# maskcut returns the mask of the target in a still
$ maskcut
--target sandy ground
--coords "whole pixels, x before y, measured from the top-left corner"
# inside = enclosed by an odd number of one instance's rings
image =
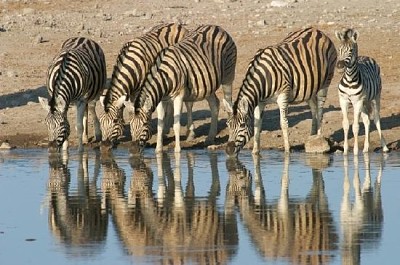
[[[304,0],[276,1],[248,0],[199,0],[179,1],[175,0],[163,1],[148,0],[130,1],[125,0],[91,1],[0,0],[0,143],[7,141],[17,148],[46,146],[47,134],[44,118],[46,114],[38,102],[37,96],[47,96],[45,85],[47,67],[65,39],[74,36],[87,36],[99,42],[106,54],[108,76],[111,76],[111,71],[117,55],[124,42],[140,35],[153,26],[163,22],[179,22],[187,25],[190,30],[201,24],[214,24],[222,26],[233,36],[238,48],[238,56],[236,76],[233,93],[235,98],[248,64],[257,50],[278,42],[290,32],[306,26],[314,26],[324,31],[338,45],[334,32],[345,27],[354,27],[360,32],[359,45],[360,55],[367,55],[375,58],[381,66],[383,85],[381,114],[383,131],[389,147],[393,150],[398,149],[400,130],[399,98],[400,48],[400,2],[396,0],[381,1],[378,6],[374,0],[338,0],[334,1]],[[343,141],[342,120],[337,93],[339,74],[336,74],[330,87],[326,104],[323,129],[324,135],[341,147]],[[289,107],[290,142],[295,150],[302,150],[309,134],[311,123],[311,115],[306,104]],[[282,134],[279,125],[279,114],[275,103],[267,106],[263,121],[262,148],[283,149]],[[184,148],[202,148],[204,139],[208,132],[210,112],[206,102],[195,103],[194,114],[197,138],[194,142],[182,143]],[[217,145],[227,142],[226,114],[221,108]],[[380,150],[380,144],[375,126],[371,125],[371,150]],[[75,125],[75,109],[71,108],[69,113],[71,125]],[[69,139],[73,147],[76,142],[76,135],[73,131]],[[166,144],[173,147],[172,132]],[[360,147],[365,136],[361,129]],[[185,125],[185,114],[181,121]],[[220,90],[217,95],[222,98]],[[247,147],[253,146],[251,141]],[[151,142],[154,146],[154,136]]]

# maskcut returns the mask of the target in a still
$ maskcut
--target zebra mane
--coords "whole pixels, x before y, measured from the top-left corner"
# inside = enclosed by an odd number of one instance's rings
[[[52,85],[51,83],[52,91],[51,96],[49,102],[50,112],[53,113],[56,111],[57,103],[56,96],[57,98],[57,89],[56,85],[61,83],[64,77],[64,72],[66,68],[65,66],[67,65],[67,60],[70,54],[70,50],[64,50],[66,51],[62,51],[59,55],[59,57],[62,57],[62,60],[60,60],[59,66],[57,70],[57,74],[56,78],[52,80]]]

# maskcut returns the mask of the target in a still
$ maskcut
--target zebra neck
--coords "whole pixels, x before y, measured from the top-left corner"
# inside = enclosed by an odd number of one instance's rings
[[[53,94],[49,102],[50,109],[53,111],[56,110],[63,112],[67,112],[69,106],[71,101],[68,95],[64,94],[58,95],[57,93],[53,93]]]
[[[360,71],[357,62],[354,63],[354,64],[349,67],[346,68],[345,73],[343,77],[343,80],[346,80],[347,83],[352,83],[356,82],[358,83],[360,79]]]
[[[254,113],[254,110],[258,103],[258,99],[255,97],[250,98],[248,95],[241,95],[239,94],[236,102],[235,105],[236,110],[243,115],[247,115],[250,117],[252,117]],[[243,107],[246,106],[246,108]]]

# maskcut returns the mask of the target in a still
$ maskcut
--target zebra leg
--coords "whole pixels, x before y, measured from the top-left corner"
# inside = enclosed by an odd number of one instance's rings
[[[370,140],[369,136],[370,132],[370,122],[369,115],[366,109],[364,107],[361,112],[361,115],[363,122],[365,130],[365,135],[364,144],[363,153],[368,153],[369,151],[369,144]]]
[[[382,148],[383,148],[383,152],[389,152],[389,150],[386,144],[386,142],[383,135],[381,130],[380,117],[380,97],[379,97],[375,99],[375,100],[371,102],[373,110],[374,118],[374,122],[376,126],[380,140]]]
[[[77,109],[76,128],[78,140],[78,150],[79,152],[83,151],[83,139],[86,143],[87,141],[87,103],[85,102],[77,102],[77,106],[76,104]]]
[[[215,138],[217,134],[218,118],[219,111],[219,107],[220,103],[218,98],[217,98],[215,94],[212,94],[211,96],[207,98],[208,103],[211,111],[211,121],[209,133],[207,139],[206,137],[205,145],[209,145],[214,143]]]
[[[173,120],[173,108],[172,101],[168,101],[165,105],[164,110],[165,108],[165,118],[164,127],[163,136],[167,135],[169,133],[171,126],[172,128]]]
[[[310,135],[314,135],[318,133],[319,135],[319,126],[318,113],[317,98],[314,96],[309,100],[307,102],[310,108],[312,116],[312,122],[311,131]]]
[[[290,146],[288,136],[288,118],[287,120],[288,106],[287,95],[284,93],[278,96],[277,101],[280,111],[280,124],[283,135],[284,141],[284,147],[286,153],[290,152]]]
[[[331,81],[329,81],[327,86],[326,86],[317,93],[317,107],[316,117],[317,123],[316,127],[317,131],[316,133],[319,135],[322,135],[322,125],[323,117],[324,105],[326,100],[328,89],[330,82]]]
[[[255,154],[259,154],[260,150],[260,136],[262,124],[263,111],[265,106],[265,103],[263,102],[259,102],[259,104],[255,107],[254,112],[254,138],[253,149],[252,153]]]
[[[181,151],[180,142],[180,119],[183,102],[183,97],[179,96],[174,99],[174,123],[173,127],[175,136],[175,150],[173,150],[177,153]]]
[[[359,122],[361,113],[363,106],[363,101],[362,99],[354,103],[353,105],[354,113],[354,117],[353,126],[352,126],[354,137],[354,143],[353,152],[355,156],[358,155],[359,148],[358,147],[358,142],[359,126]]]
[[[188,102],[190,101],[186,102],[185,103],[187,111],[187,128],[186,137],[186,141],[191,141],[193,140],[195,136],[194,131],[193,116],[192,114],[193,102]]]
[[[157,140],[155,152],[157,153],[161,153],[163,149],[163,141],[164,123],[166,107],[166,103],[167,104],[165,101],[162,101],[158,104],[157,109]]]
[[[344,148],[343,154],[346,155],[348,154],[348,135],[349,129],[348,110],[348,102],[347,98],[342,98],[344,97],[339,96],[339,100],[342,113],[343,117],[342,124],[344,135],[344,144],[343,148]]]
[[[93,117],[95,134],[95,142],[97,142],[101,141],[102,137],[100,126],[100,123],[95,110],[96,105],[96,101],[93,101],[88,104],[88,109],[91,116]]]

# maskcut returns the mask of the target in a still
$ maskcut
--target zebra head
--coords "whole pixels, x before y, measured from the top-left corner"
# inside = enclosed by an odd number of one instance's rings
[[[113,145],[115,145],[119,137],[123,135],[124,128],[124,124],[123,115],[124,104],[126,97],[122,96],[117,100],[108,105],[104,104],[104,100],[102,97],[100,100],[104,108],[104,112],[100,116],[100,126],[102,133],[102,148],[111,149]]]
[[[63,108],[59,108],[55,105],[57,104],[49,103],[47,99],[39,97],[39,100],[42,106],[48,113],[45,119],[48,131],[48,145],[49,151],[59,151],[60,149],[68,138],[70,133],[70,126],[67,117],[67,113]]]
[[[233,106],[233,109],[229,107],[229,105],[225,106],[229,114],[227,122],[229,133],[228,144],[227,142],[226,151],[227,155],[230,156],[237,155],[239,151],[243,148],[253,134],[253,128],[251,124],[251,117],[248,111],[249,111],[248,102],[243,100]]]
[[[337,68],[339,72],[344,72],[345,69],[352,67],[356,63],[358,55],[358,50],[357,41],[359,34],[357,30],[351,29],[346,29],[342,31],[336,31],[335,33],[336,37],[341,41],[340,45],[338,49],[338,53]]]
[[[132,144],[130,150],[132,154],[138,154],[142,152],[146,143],[152,137],[150,125],[151,113],[153,113],[145,108],[139,108],[135,111],[133,104],[129,101],[130,102],[125,102],[125,106],[133,113],[130,123],[130,127],[132,140]]]

